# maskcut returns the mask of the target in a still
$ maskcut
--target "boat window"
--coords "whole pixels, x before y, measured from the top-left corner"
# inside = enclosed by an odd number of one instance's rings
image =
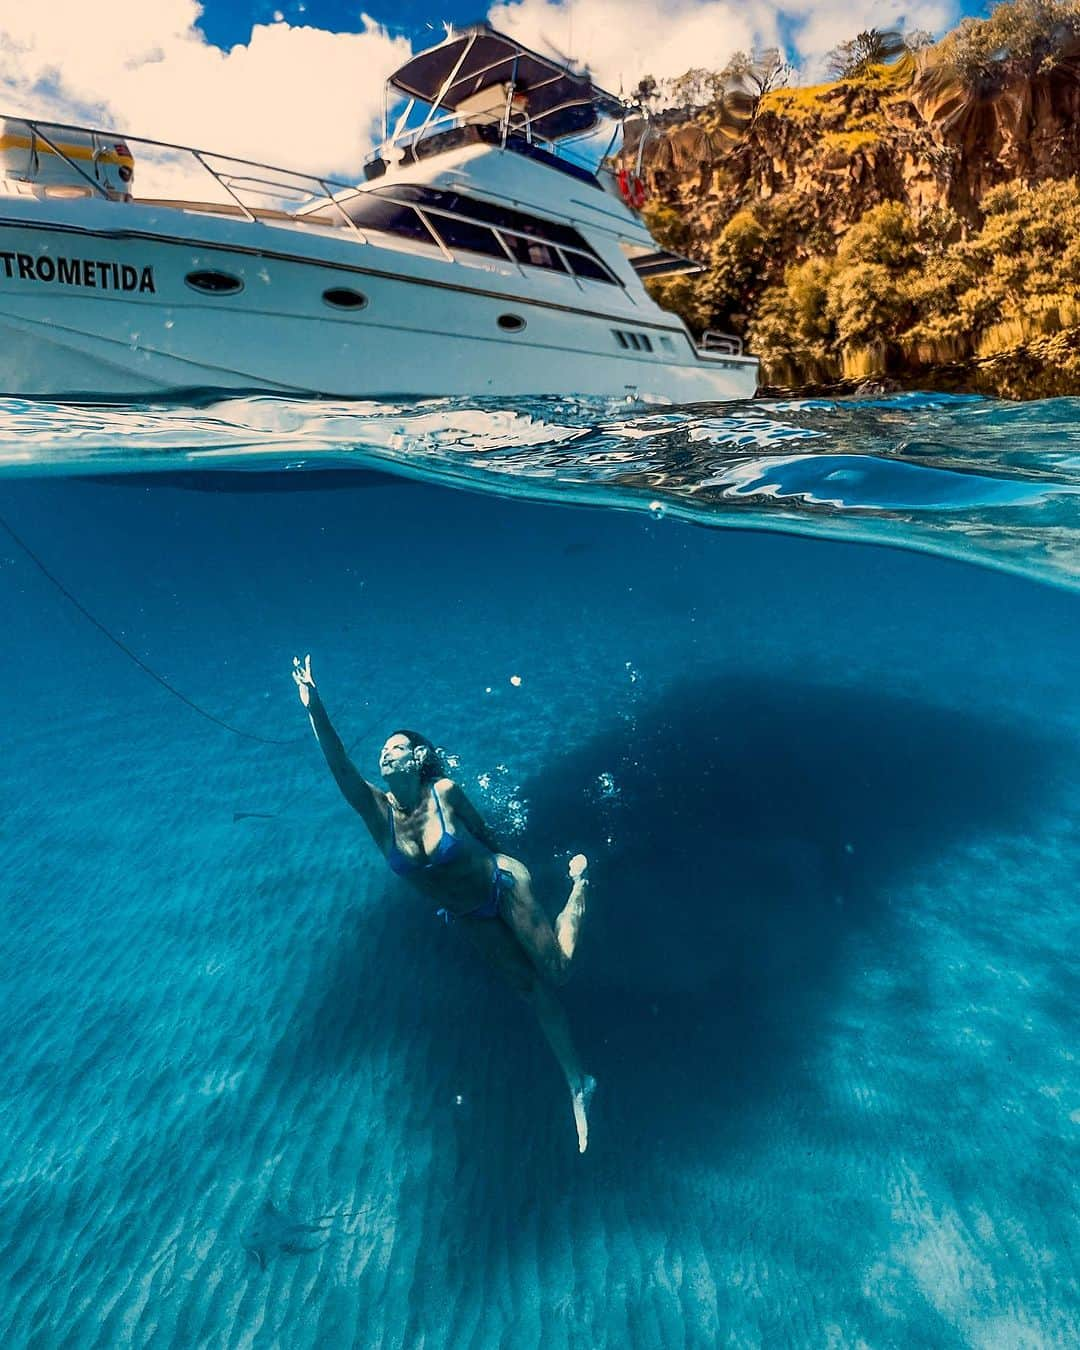
[[[652,341],[646,334],[639,334],[638,336],[642,349],[649,352],[653,351]]]
[[[427,219],[448,248],[475,252],[499,258],[506,262],[506,254],[493,231],[485,226],[468,221],[432,213]]]
[[[383,186],[372,190],[369,196],[385,196],[435,210],[451,212],[500,229],[528,235],[587,253],[596,252],[578,230],[568,225],[534,216],[528,213],[472,197],[462,193],[442,190],[414,184],[402,184],[395,186]]]
[[[429,231],[416,211],[410,206],[384,200],[368,191],[341,203],[349,216],[360,229],[386,233],[419,241],[434,246],[434,242]]]
[[[236,293],[243,289],[243,281],[234,275],[219,271],[202,270],[188,273],[184,282],[191,288],[205,293],[223,295]]]
[[[512,314],[504,314],[499,316],[497,322],[500,329],[509,332],[521,332],[526,326],[526,322],[522,317]]]
[[[565,272],[566,266],[556,249],[545,243],[517,235],[503,234],[503,240],[518,263]]]
[[[609,283],[613,283],[615,279],[597,259],[586,255],[567,250],[564,255],[573,273],[577,276]]]
[[[367,297],[362,293],[353,289],[344,287],[336,287],[325,290],[322,295],[323,302],[334,308],[348,310],[356,310],[365,308],[368,303]]]
[[[674,345],[672,339],[662,335],[659,339],[662,348],[669,352],[674,352]]]
[[[625,349],[629,347],[629,345],[626,334],[618,330],[612,330],[617,341],[620,346]]]

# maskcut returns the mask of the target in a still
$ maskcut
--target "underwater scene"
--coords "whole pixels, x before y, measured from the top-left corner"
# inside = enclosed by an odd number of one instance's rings
[[[0,600],[7,666],[0,785],[0,1345],[13,1346],[554,1347],[1066,1347],[1080,1344],[1078,932],[1080,861],[1080,402],[909,395],[678,408],[567,400],[335,404],[252,397],[205,404],[80,408],[0,399]],[[499,862],[491,915],[441,905],[416,862],[456,848],[469,817],[460,789],[503,854],[527,867],[535,900],[573,960],[527,989],[499,967],[524,875]],[[454,788],[371,838],[357,781],[387,786],[402,727],[429,737]],[[356,772],[339,792],[304,677],[309,676]]]

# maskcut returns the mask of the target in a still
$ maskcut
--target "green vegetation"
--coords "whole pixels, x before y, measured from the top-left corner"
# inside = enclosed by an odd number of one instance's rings
[[[1080,0],[1010,0],[995,5],[987,19],[965,18],[938,46],[941,61],[963,80],[975,83],[1008,62],[1025,62],[1034,69],[1046,62],[1052,63],[1055,57],[1080,37]]]
[[[917,224],[904,205],[888,202],[871,210],[844,236],[835,255],[788,266],[780,282],[764,291],[751,326],[752,341],[770,379],[782,384],[914,373],[929,365],[961,364],[970,369],[972,383],[1016,395],[1030,390],[1033,378],[1044,393],[1077,388],[1080,372],[1080,183],[1072,179],[1034,185],[1008,184],[992,190],[983,200],[985,219],[980,229],[965,234],[951,212],[934,213]]]
[[[881,138],[878,128],[863,127],[842,131],[831,131],[823,133],[820,143],[825,150],[836,153],[845,158],[849,158],[857,152],[869,149],[879,143]]]

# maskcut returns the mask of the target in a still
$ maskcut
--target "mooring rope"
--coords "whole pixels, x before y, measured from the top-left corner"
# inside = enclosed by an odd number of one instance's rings
[[[288,745],[297,743],[305,737],[300,736],[284,739],[263,736],[236,726],[208,711],[178,689],[148,664],[120,638],[90,612],[57,576],[45,564],[4,518],[0,515],[0,525],[27,557],[76,610],[143,672],[190,709],[211,723],[244,739],[267,745]]]
[[[285,738],[268,737],[241,728],[213,714],[178,689],[145,661],[93,614],[45,564],[1,514],[0,525],[23,553],[72,606],[139,669],[187,707],[209,722],[241,738],[265,745],[284,746],[295,745],[307,739],[306,734]],[[378,723],[374,722],[354,738],[346,752],[350,752]]]

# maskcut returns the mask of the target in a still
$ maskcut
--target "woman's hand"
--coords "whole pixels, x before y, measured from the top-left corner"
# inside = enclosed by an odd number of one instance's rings
[[[304,707],[308,709],[312,692],[316,688],[311,669],[311,656],[307,654],[302,665],[299,657],[294,657],[292,675],[297,687],[300,700]]]

